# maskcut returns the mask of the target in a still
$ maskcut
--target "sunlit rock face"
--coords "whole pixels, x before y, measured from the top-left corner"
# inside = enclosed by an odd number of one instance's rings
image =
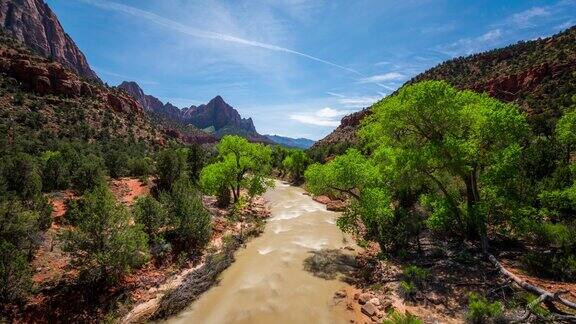
[[[76,45],[69,35],[66,34],[57,17],[43,0],[2,0],[0,3],[0,27],[6,33],[14,37],[43,56],[50,58],[64,65],[75,72],[82,77],[93,80],[99,80],[97,75],[90,67],[84,55]]]

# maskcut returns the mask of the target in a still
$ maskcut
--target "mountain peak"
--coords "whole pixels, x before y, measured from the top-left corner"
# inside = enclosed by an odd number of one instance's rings
[[[220,95],[217,95],[217,96],[210,100],[208,104],[214,104],[218,105],[227,104],[224,100]]]
[[[70,37],[64,30],[57,17],[47,4],[42,0],[2,0],[0,3],[0,28],[9,35],[17,39],[43,56],[54,60],[61,63],[81,76],[91,80],[100,81],[97,75],[90,67],[85,56]]]

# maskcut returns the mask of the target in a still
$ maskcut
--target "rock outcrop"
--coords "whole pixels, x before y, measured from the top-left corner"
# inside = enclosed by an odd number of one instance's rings
[[[0,28],[7,34],[17,39],[35,51],[44,56],[62,64],[75,72],[82,77],[93,80],[99,80],[97,75],[90,67],[84,55],[76,45],[69,35],[66,34],[57,17],[43,0],[2,0],[0,3]]]
[[[134,97],[145,109],[159,117],[165,121],[187,127],[193,126],[197,129],[204,130],[207,135],[219,138],[225,135],[239,135],[255,142],[259,142],[272,143],[269,139],[259,134],[256,130],[251,118],[242,118],[238,111],[224,101],[221,96],[217,96],[208,103],[198,106],[193,106],[181,109],[169,103],[164,104],[158,99],[145,93],[135,81],[121,83],[118,87]],[[196,136],[200,136],[197,132]]]

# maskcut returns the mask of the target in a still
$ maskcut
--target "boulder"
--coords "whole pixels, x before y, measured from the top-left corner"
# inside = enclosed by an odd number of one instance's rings
[[[364,293],[360,294],[359,299],[358,297],[358,302],[361,304],[365,304],[374,297],[374,295],[366,292],[367,293]]]
[[[327,210],[331,211],[340,212],[345,211],[347,205],[344,201],[338,200],[333,200],[326,204]]]
[[[316,201],[322,204],[324,204],[326,205],[331,202],[331,199],[328,197],[323,195],[321,196],[317,196],[313,198]]]
[[[371,317],[377,314],[378,312],[378,310],[372,303],[368,302],[361,306],[361,312],[366,315],[370,317]]]

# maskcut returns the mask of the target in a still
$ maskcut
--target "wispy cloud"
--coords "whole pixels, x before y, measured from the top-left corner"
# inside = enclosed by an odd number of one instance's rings
[[[524,28],[535,27],[534,19],[548,16],[552,13],[546,8],[542,7],[534,7],[529,9],[512,15],[510,20],[520,28]]]
[[[248,46],[260,48],[268,50],[287,53],[299,56],[318,62],[332,66],[337,68],[360,76],[365,76],[356,70],[338,64],[312,55],[277,45],[260,42],[225,34],[203,30],[188,26],[148,11],[142,10],[134,7],[105,0],[78,0],[103,9],[119,12],[148,20],[158,25],[195,37],[222,41],[240,44]]]
[[[370,76],[371,77],[366,77],[359,80],[360,83],[378,83],[390,81],[394,81],[401,80],[406,78],[406,76],[400,73],[396,72],[391,72],[383,74]]]
[[[337,102],[346,108],[351,109],[365,108],[371,105],[387,95],[387,94],[382,92],[378,92],[379,96],[347,96],[343,94],[331,92],[326,93],[337,98]]]
[[[293,114],[289,116],[290,119],[306,124],[325,127],[337,127],[340,123],[340,118],[352,112],[353,111],[347,110],[339,110],[333,109],[329,107],[325,107],[313,113],[309,113]]]
[[[533,39],[546,36],[540,33],[535,34],[537,28],[545,26],[556,26],[555,30],[568,28],[573,21],[576,8],[576,0],[561,0],[553,4],[546,6],[533,7],[512,14],[495,23],[488,25],[490,29],[480,36],[474,37],[462,38],[452,43],[437,46],[435,50],[451,57],[479,52],[521,39]]]
[[[469,38],[463,38],[453,43],[436,47],[436,50],[441,53],[451,56],[464,55],[468,55],[477,52],[481,51],[489,47],[496,45],[502,38],[503,34],[500,29],[495,29],[487,32],[477,37]]]

